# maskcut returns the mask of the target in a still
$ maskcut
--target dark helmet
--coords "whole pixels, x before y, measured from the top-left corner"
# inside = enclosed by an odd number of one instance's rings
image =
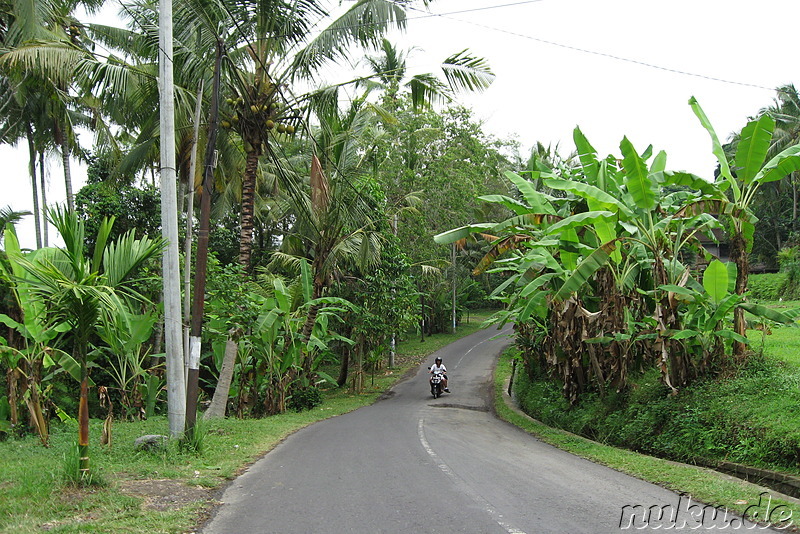
[[[436,357],[435,360],[436,363],[438,363],[442,362],[442,358],[440,357]]]

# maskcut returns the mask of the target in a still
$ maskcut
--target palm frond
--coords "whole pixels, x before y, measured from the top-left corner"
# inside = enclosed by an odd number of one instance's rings
[[[492,72],[486,59],[470,55],[468,50],[466,49],[447,58],[442,65],[443,72],[451,90],[455,92],[463,91],[480,92],[488,88],[494,80],[496,76]]]

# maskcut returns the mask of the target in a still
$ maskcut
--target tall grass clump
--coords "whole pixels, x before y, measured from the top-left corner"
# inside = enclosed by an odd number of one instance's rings
[[[81,464],[80,459],[81,455],[80,448],[77,442],[73,442],[67,449],[63,456],[63,464],[62,481],[66,486],[81,487],[100,487],[105,485],[105,481],[94,471],[85,472],[80,469]]]

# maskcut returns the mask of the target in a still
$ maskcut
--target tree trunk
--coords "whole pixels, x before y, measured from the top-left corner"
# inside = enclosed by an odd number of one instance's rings
[[[8,399],[10,411],[10,424],[14,427],[18,424],[19,420],[18,408],[17,403],[18,401],[17,386],[20,374],[16,368],[9,368],[7,371],[7,383]]]
[[[196,102],[194,121],[194,128],[189,169],[184,192],[178,198],[187,197],[186,222],[186,235],[184,243],[184,270],[183,274],[184,296],[184,361],[189,362],[191,307],[191,271],[192,261],[193,223],[195,188],[195,176],[197,164],[197,157],[200,117],[202,109],[202,97],[205,83],[201,80]],[[186,375],[188,380],[188,366]]]
[[[40,219],[41,213],[39,206],[38,191],[38,187],[36,177],[36,153],[32,128],[27,124],[27,137],[29,152],[29,170],[31,182],[33,198],[33,212],[35,229],[36,247],[38,249],[42,247]]]
[[[61,141],[61,147],[63,166],[66,194],[67,206],[69,211],[74,211],[74,197],[72,184],[70,160],[70,151],[67,136],[62,134]]]
[[[738,295],[744,295],[747,288],[747,284],[749,271],[749,267],[745,240],[741,233],[739,233],[733,237],[731,245],[731,259],[737,267],[737,273],[735,287],[735,293]],[[734,332],[746,338],[746,330],[745,310],[740,307],[734,308]],[[736,361],[742,362],[745,358],[746,350],[746,344],[739,341],[733,341],[733,355]]]
[[[797,229],[798,200],[797,180],[797,172],[790,173],[790,180],[792,187],[792,196],[793,200],[792,209],[792,229],[795,230]]]
[[[79,428],[78,448],[79,452],[79,470],[80,480],[86,480],[90,474],[89,455],[89,424],[88,401],[88,371],[86,365],[85,356],[81,356],[81,377],[79,404],[79,414],[78,418]]]
[[[241,229],[240,234],[240,240],[239,263],[245,270],[249,270],[250,266],[252,251],[253,225],[256,179],[259,156],[259,152],[254,149],[247,154],[246,165],[242,183]]]
[[[211,202],[211,192],[214,186],[214,170],[216,159],[216,150],[219,110],[220,73],[223,51],[221,42],[217,40],[215,48],[215,61],[211,100],[208,140],[205,156],[203,186],[200,203],[200,217],[199,221],[191,319],[190,343],[187,379],[187,403],[186,426],[187,435],[193,432],[196,420],[201,340],[206,288],[208,247],[210,228]]]
[[[46,182],[44,168],[45,170],[44,152],[39,152],[39,167],[40,189],[41,202],[42,222],[42,229],[43,247],[49,247],[48,224],[46,215],[47,213],[46,188]]]
[[[363,362],[364,342],[363,337],[359,335],[355,349],[356,359],[352,375],[351,386],[351,392],[355,394],[360,394],[363,389]]]
[[[162,343],[164,332],[164,326],[163,319],[160,319],[156,322],[153,333],[152,344],[151,356],[151,367],[156,367],[162,363]],[[159,292],[159,301],[157,304],[163,303],[163,292]]]
[[[337,383],[339,387],[343,387],[346,384],[348,376],[349,366],[350,348],[346,347],[342,356],[339,375],[337,379]]]
[[[41,360],[35,361],[29,364],[26,391],[24,395],[26,405],[29,411],[30,418],[32,425],[36,428],[43,446],[49,447],[49,434],[46,421],[42,409],[42,401],[40,393],[41,389]]]
[[[211,403],[204,415],[205,420],[225,417],[227,404],[238,350],[238,346],[237,342],[238,332],[231,330],[226,343],[223,363]]]

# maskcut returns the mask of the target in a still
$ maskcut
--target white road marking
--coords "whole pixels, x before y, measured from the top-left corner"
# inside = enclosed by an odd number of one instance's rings
[[[488,342],[493,340],[500,335],[503,335],[504,331],[508,330],[511,327],[507,327],[502,330],[495,336],[484,340],[478,343],[473,346],[462,355],[453,367],[453,369],[457,368],[465,356],[484,343]]]
[[[487,501],[476,492],[467,486],[467,484],[455,474],[452,470],[439,456],[431,447],[425,436],[424,429],[424,418],[420,418],[418,424],[418,435],[422,446],[443,473],[454,481],[459,483],[464,492],[470,497],[486,511],[498,525],[502,527],[508,534],[526,534],[524,531],[520,530],[503,520],[503,516]]]

